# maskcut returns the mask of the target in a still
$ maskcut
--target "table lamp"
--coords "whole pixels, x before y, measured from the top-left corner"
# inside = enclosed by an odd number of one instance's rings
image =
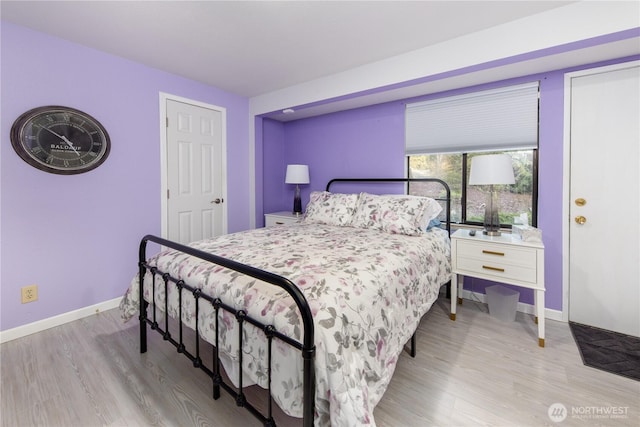
[[[498,212],[499,208],[497,193],[493,185],[506,185],[515,183],[511,157],[505,154],[491,154],[489,155],[479,155],[472,158],[470,175],[469,180],[469,185],[489,185],[490,189],[487,202],[485,206],[485,214],[484,221],[485,229],[483,233],[490,236],[500,236],[500,221]]]
[[[302,207],[299,184],[309,184],[309,172],[308,165],[291,164],[287,166],[285,182],[287,184],[296,184],[294,199],[294,203],[293,214],[299,215],[302,211]]]

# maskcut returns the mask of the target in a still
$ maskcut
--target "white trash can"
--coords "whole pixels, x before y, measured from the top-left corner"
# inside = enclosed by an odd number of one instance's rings
[[[485,291],[490,315],[504,321],[514,321],[516,316],[517,306],[519,299],[519,292],[499,285],[495,285],[486,288]]]

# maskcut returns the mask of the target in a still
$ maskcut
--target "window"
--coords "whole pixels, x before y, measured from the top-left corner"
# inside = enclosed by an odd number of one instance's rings
[[[503,153],[511,155],[516,183],[512,185],[497,186],[501,225],[508,227],[514,223],[514,218],[527,214],[527,224],[536,226],[537,220],[537,166],[539,81],[444,97],[435,96],[424,101],[407,104],[405,119],[405,153],[408,158],[408,177],[437,177],[448,183],[451,189],[452,201],[451,218],[453,222],[483,225],[485,205],[489,186],[468,186],[468,182],[471,160],[474,155]],[[423,183],[411,183],[408,194],[421,195],[437,198],[442,195],[434,193],[431,185]]]
[[[470,170],[471,159],[474,155],[489,154],[490,153],[455,153],[412,155],[408,156],[408,165],[409,177],[415,178],[424,177],[433,177],[441,179],[450,186],[452,199],[451,216],[451,222],[476,225],[482,225],[484,218],[484,211],[488,190],[487,186],[471,186],[467,184]],[[527,224],[536,226],[537,222],[537,149],[504,151],[491,153],[503,153],[511,155],[516,184],[512,185],[497,186],[500,209],[499,208],[501,223],[504,227],[510,227],[516,217],[527,214]],[[409,194],[438,198],[444,195],[435,192],[436,186],[428,183],[411,183],[409,187]]]

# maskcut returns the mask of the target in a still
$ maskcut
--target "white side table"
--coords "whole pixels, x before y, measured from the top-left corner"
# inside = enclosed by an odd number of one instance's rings
[[[535,320],[538,325],[538,343],[540,347],[544,347],[545,332],[544,323],[544,295],[545,291],[544,278],[544,245],[540,243],[522,241],[519,237],[509,234],[503,234],[499,236],[485,236],[480,229],[474,236],[469,235],[469,230],[461,229],[451,235],[452,274],[451,293],[451,320],[455,320],[456,314],[456,305],[463,302],[458,296],[462,294],[463,284],[463,276],[479,278],[529,288],[535,291],[534,302],[536,315]]]
[[[298,222],[303,218],[303,214],[297,215],[289,211],[281,211],[277,212],[265,214],[265,227],[268,227],[276,225],[290,224]]]

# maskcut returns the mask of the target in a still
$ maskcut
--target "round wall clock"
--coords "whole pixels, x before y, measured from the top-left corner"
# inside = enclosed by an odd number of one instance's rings
[[[60,106],[45,106],[32,109],[21,115],[14,123],[11,129],[11,142],[15,151],[24,161],[37,168],[47,172],[66,175],[83,173],[95,169],[105,161],[110,151],[110,140],[106,129],[94,118],[88,114],[72,108]]]

